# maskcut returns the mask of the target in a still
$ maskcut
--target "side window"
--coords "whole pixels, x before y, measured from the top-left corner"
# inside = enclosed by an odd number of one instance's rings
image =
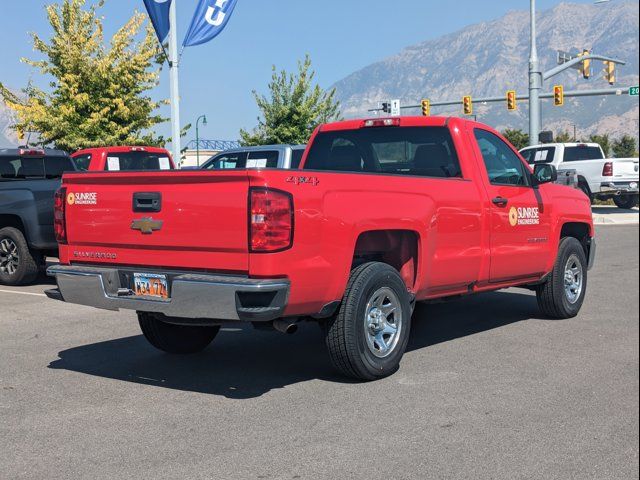
[[[74,169],[70,158],[66,157],[45,157],[45,174],[47,178],[58,178],[62,176],[64,172],[74,171]]]
[[[212,159],[204,168],[208,170],[240,169],[246,168],[246,164],[247,152],[236,152],[234,153],[222,153]]]
[[[277,168],[279,155],[277,151],[251,151],[249,155],[246,166],[248,168]]]
[[[73,158],[73,162],[75,163],[77,169],[81,171],[87,171],[89,168],[90,163],[92,158],[91,154],[82,154],[84,155],[80,155]]]
[[[528,172],[524,164],[508,145],[495,135],[485,130],[475,129],[474,133],[485,164],[490,183],[497,185],[529,186],[529,177]]]

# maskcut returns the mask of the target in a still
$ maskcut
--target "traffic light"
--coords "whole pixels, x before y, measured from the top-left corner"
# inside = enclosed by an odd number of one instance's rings
[[[587,59],[582,61],[582,74],[584,79],[589,79],[591,75],[591,59]],[[590,54],[590,51],[585,49],[582,53],[581,56]]]
[[[382,105],[382,111],[385,113],[391,113],[391,104],[387,102],[383,102]]]
[[[25,133],[23,129],[22,128],[18,128],[17,130],[17,134],[18,140],[23,141],[25,137]]]
[[[558,85],[554,86],[554,105],[556,106],[560,106],[564,105],[564,90],[562,85]]]
[[[615,63],[610,61],[604,61],[605,68],[604,71],[605,75],[605,79],[607,80],[610,85],[614,85],[615,81]]]
[[[424,116],[430,116],[430,100],[426,99],[423,99],[421,102],[422,114]]]
[[[464,114],[467,115],[471,115],[473,114],[473,110],[472,97],[470,96],[464,96],[463,99],[463,106]]]
[[[507,107],[509,111],[513,111],[517,110],[517,98],[516,91],[514,90],[509,90],[506,97],[507,99]]]

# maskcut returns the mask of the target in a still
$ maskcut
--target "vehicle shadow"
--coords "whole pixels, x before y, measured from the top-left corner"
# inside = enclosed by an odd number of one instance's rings
[[[209,348],[200,354],[185,356],[176,356],[164,354],[152,348],[141,335],[122,338],[76,347],[59,352],[59,358],[51,362],[49,368],[73,371],[96,376],[172,389],[218,395],[233,399],[244,399],[258,397],[274,389],[315,379],[344,383],[354,383],[336,373],[331,367],[320,329],[313,323],[304,323],[296,335],[285,335],[275,332],[256,331],[249,327],[224,329]],[[514,293],[487,293],[441,304],[418,304],[413,319],[413,326],[408,350],[415,350],[536,317],[538,313],[535,298],[530,295]]]

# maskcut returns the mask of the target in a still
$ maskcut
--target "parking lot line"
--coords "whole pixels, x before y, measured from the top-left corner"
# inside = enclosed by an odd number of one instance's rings
[[[8,290],[0,289],[0,293],[11,293],[25,295],[35,296],[46,297],[46,295],[41,293],[24,292],[12,290]]]

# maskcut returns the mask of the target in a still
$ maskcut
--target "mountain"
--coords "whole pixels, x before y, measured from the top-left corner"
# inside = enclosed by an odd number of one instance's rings
[[[477,97],[506,95],[506,90],[515,89],[520,94],[528,93],[529,11],[513,11],[496,20],[473,25],[456,32],[409,47],[397,54],[366,67],[335,84],[345,117],[366,116],[369,108],[379,107],[381,101],[399,97],[404,105],[416,105],[423,98],[439,101],[462,99],[465,94]],[[617,69],[617,86],[637,85],[639,77],[639,13],[637,0],[596,5],[561,3],[552,9],[538,13],[538,52],[544,72],[555,66],[557,50],[576,52],[586,48],[594,52],[624,60],[628,64]],[[542,101],[543,127],[555,131],[572,131],[575,124],[579,138],[594,133],[608,133],[616,137],[626,133],[638,138],[639,116],[638,97],[624,96],[566,98],[564,107],[556,107],[548,100]],[[479,120],[500,129],[509,128],[528,129],[528,105],[520,100],[517,112],[508,112],[505,104],[473,104]],[[551,93],[554,83],[564,84],[565,90],[610,88],[601,71],[604,65],[594,61],[591,80],[584,80],[577,70],[568,70],[546,82],[543,91]],[[432,114],[461,114],[461,107],[433,107]],[[420,114],[417,109],[410,114]]]

